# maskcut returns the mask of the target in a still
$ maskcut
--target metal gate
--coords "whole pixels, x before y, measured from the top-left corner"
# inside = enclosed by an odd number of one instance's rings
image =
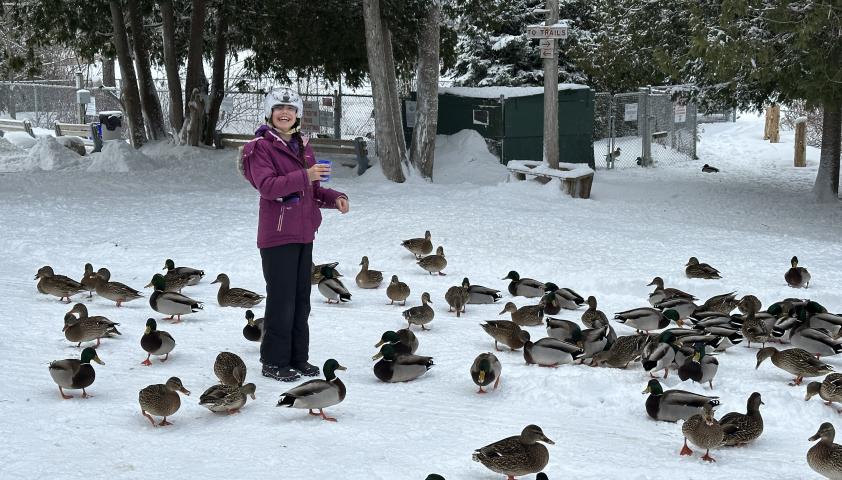
[[[600,93],[595,94],[595,114],[593,138],[594,144],[594,167],[605,169],[643,167],[661,165],[674,165],[696,159],[697,118],[695,105],[680,98],[674,100],[668,92],[644,87],[637,92],[616,94]]]

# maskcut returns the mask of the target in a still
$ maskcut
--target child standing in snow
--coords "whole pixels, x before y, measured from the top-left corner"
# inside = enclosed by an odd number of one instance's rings
[[[265,125],[261,125],[255,133],[256,139],[245,146],[243,152],[243,174],[260,193],[257,243],[261,256],[267,294],[263,337],[260,350],[263,375],[281,381],[296,381],[302,376],[318,376],[319,368],[309,363],[309,333],[308,320],[310,305],[312,251],[315,234],[322,220],[320,208],[334,208],[345,214],[350,209],[346,194],[320,186],[320,178],[330,174],[330,165],[316,163],[313,149],[299,132],[303,106],[300,96],[288,87],[270,91],[264,100]]]

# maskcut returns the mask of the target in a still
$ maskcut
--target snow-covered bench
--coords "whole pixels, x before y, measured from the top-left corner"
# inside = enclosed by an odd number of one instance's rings
[[[357,167],[359,175],[369,168],[367,142],[361,137],[352,140],[311,137],[309,142],[318,158],[334,158],[337,156],[354,157],[357,162],[345,161],[341,162],[342,165],[349,167]],[[217,132],[217,135],[214,143],[219,148],[239,148],[249,141],[254,139],[254,135]]]
[[[29,120],[0,119],[0,136],[4,136],[4,132],[17,131],[21,131],[25,132],[32,137],[35,138],[35,135],[33,131],[32,126]]]
[[[589,199],[594,174],[593,170],[584,164],[560,163],[558,169],[553,169],[541,161],[521,160],[510,160],[507,164],[507,168],[514,179],[519,180],[525,180],[530,176],[543,183],[547,183],[554,178],[559,179],[563,191],[574,198]]]
[[[54,127],[56,137],[69,136],[73,136],[80,137],[86,145],[93,146],[93,152],[100,152],[102,148],[102,141],[98,130],[95,123],[85,124],[78,124],[62,123],[56,122]]]

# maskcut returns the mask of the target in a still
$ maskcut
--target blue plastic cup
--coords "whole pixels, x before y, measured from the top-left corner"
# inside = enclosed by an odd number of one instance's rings
[[[329,160],[322,159],[318,159],[317,162],[319,164],[325,164],[331,166],[333,163]],[[328,182],[330,179],[330,175],[322,175],[320,181],[323,182]]]

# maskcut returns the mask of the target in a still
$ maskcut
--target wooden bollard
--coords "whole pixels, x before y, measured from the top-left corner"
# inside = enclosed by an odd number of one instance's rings
[[[800,117],[795,120],[795,138],[794,167],[806,167],[806,137],[807,117]]]
[[[769,114],[769,132],[768,138],[771,143],[779,143],[780,110],[780,106],[778,104],[774,104],[770,107]]]

